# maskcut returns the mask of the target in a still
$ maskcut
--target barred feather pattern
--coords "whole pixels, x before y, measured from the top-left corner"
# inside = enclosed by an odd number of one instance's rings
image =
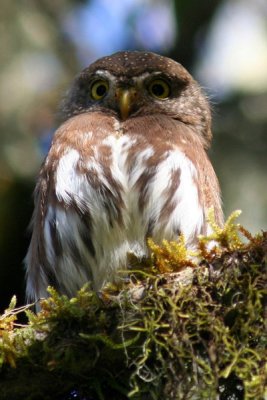
[[[41,169],[35,193],[35,209],[32,225],[33,232],[30,247],[26,258],[27,272],[27,292],[29,299],[36,299],[47,296],[46,287],[51,284],[62,293],[72,297],[86,281],[91,281],[95,290],[101,289],[106,282],[118,279],[117,269],[127,268],[127,255],[130,251],[140,258],[149,254],[146,243],[149,236],[159,243],[164,239],[175,240],[182,232],[185,236],[187,245],[191,248],[195,246],[198,235],[207,233],[209,229],[205,219],[207,209],[213,205],[218,223],[222,223],[220,192],[216,176],[208,159],[201,140],[192,127],[163,115],[151,115],[139,116],[122,121],[113,116],[100,112],[91,112],[71,117],[56,132],[51,149]]]

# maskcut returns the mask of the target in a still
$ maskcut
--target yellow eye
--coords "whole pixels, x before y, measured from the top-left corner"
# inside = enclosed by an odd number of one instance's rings
[[[104,80],[99,79],[94,82],[91,87],[91,97],[95,100],[99,100],[103,98],[106,94],[109,88],[108,82]]]
[[[159,99],[163,99],[167,98],[170,94],[170,89],[169,85],[163,80],[161,79],[157,79],[150,82],[150,83],[148,87],[149,93],[154,97]]]

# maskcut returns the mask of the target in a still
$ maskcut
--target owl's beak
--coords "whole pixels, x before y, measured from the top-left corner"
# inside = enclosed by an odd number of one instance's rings
[[[132,105],[137,93],[135,88],[118,88],[115,93],[116,99],[118,103],[120,113],[122,120],[126,120],[128,117],[130,113]]]

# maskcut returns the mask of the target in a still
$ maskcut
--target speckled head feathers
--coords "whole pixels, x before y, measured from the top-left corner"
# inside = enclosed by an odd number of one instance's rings
[[[152,52],[134,51],[122,51],[99,59],[82,71],[85,73],[92,73],[98,70],[107,70],[115,76],[123,75],[128,77],[137,76],[145,72],[144,71],[148,72],[155,72],[156,68],[170,78],[179,75],[180,80],[185,82],[193,80],[191,76],[183,66],[177,62],[169,58]]]
[[[138,93],[130,117],[158,113],[167,115],[171,118],[178,120],[192,127],[201,138],[205,147],[209,146],[211,138],[211,131],[210,127],[211,121],[210,108],[206,97],[199,85],[182,65],[171,59],[151,52],[131,51],[123,51],[98,59],[82,71],[75,80],[62,106],[62,114],[63,120],[75,115],[87,112],[102,111],[117,116],[117,108],[114,92],[116,85],[134,86],[139,81]],[[163,79],[167,80],[170,88],[171,95],[163,101],[158,101],[147,94],[147,87],[149,80],[154,78],[159,73]],[[97,79],[106,79],[109,83],[111,89],[108,94],[100,101],[92,102],[89,95],[91,84]]]

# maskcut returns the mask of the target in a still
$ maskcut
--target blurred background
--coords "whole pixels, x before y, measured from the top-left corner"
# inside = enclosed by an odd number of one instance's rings
[[[36,175],[48,148],[57,124],[57,106],[74,76],[83,68],[99,57],[124,49],[151,50],[171,57],[183,64],[201,84],[209,96],[213,111],[213,126],[214,140],[210,155],[221,184],[225,215],[236,209],[244,211],[239,221],[254,233],[266,228],[267,222],[267,14],[267,0],[56,0],[26,0],[16,1],[2,0],[0,19],[1,56],[0,71],[0,277],[0,310],[6,307],[12,295],[17,294],[19,304],[24,302],[24,276],[23,261],[29,242],[29,235],[27,228],[33,208],[32,197]]]

